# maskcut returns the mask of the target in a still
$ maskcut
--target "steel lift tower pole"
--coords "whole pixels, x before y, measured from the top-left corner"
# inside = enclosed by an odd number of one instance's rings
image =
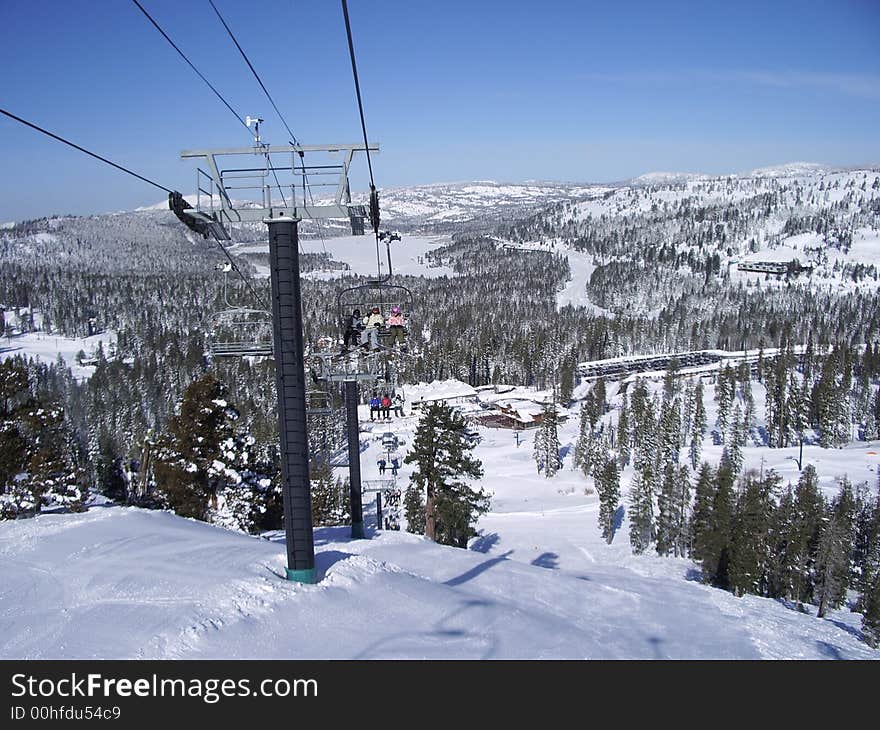
[[[354,144],[272,146],[259,143],[253,147],[184,151],[180,157],[201,159],[207,169],[198,168],[196,175],[196,199],[194,207],[176,191],[169,195],[169,207],[184,224],[206,238],[211,235],[222,244],[232,240],[226,228],[230,224],[262,221],[268,225],[273,321],[284,511],[288,564],[286,570],[288,580],[312,584],[316,579],[309,471],[309,454],[306,421],[306,392],[299,254],[298,225],[303,215],[311,219],[348,218],[364,214],[364,206],[352,205],[349,193],[348,170],[355,152],[367,150],[364,145]],[[308,175],[332,177],[335,196],[330,204],[296,206],[297,179],[304,183]],[[342,160],[308,167],[303,161],[305,153],[342,155]],[[244,161],[224,168],[219,161],[231,157]],[[355,535],[354,499],[352,536],[363,536],[363,516],[359,515],[360,535]],[[289,158],[289,164],[275,164],[272,154]],[[370,144],[369,151],[378,151],[378,146]]]
[[[306,409],[303,331],[299,262],[298,218],[280,217],[266,220],[269,231],[269,246],[276,381],[278,404],[283,498],[287,553],[287,576],[289,580],[306,583],[315,583],[315,562],[309,470],[309,457]]]
[[[358,401],[358,383],[356,379],[344,380],[344,392],[347,420],[347,432],[349,459],[350,482],[351,518],[351,538],[356,539],[365,538],[363,518],[359,428],[357,409]]]

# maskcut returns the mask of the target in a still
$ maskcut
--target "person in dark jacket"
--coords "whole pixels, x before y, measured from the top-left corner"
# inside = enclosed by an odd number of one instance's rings
[[[359,309],[354,309],[351,315],[346,319],[346,328],[344,333],[343,352],[351,346],[359,342],[360,337],[360,333],[363,328],[363,320]]]
[[[380,475],[384,475],[386,467],[386,462],[384,458],[380,458],[377,462],[378,467]]]

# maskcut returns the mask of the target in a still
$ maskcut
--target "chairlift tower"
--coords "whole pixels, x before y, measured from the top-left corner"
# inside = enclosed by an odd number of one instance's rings
[[[229,224],[263,222],[268,226],[274,348],[278,402],[284,517],[288,561],[286,571],[288,580],[313,584],[316,578],[309,470],[309,454],[306,421],[307,406],[299,254],[298,224],[301,219],[349,219],[363,207],[350,205],[348,170],[354,154],[359,151],[379,152],[378,145],[346,144],[272,146],[258,141],[253,147],[183,151],[181,158],[201,160],[207,169],[196,168],[196,206],[192,206],[177,192],[169,193],[169,207],[183,223],[206,238],[211,234],[221,244],[232,239],[227,230]],[[297,205],[297,183],[304,183],[307,175],[323,181],[332,176],[336,183],[317,182],[318,186],[334,185],[336,190],[333,203]],[[306,166],[304,154],[326,155],[342,152],[342,162]],[[289,165],[275,166],[272,155],[289,159]],[[245,160],[242,164],[226,165],[228,159]]]

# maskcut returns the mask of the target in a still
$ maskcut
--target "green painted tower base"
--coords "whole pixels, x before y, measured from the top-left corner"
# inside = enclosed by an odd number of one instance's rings
[[[351,539],[365,539],[364,523],[362,522],[353,522],[351,526]]]
[[[288,568],[286,568],[287,580],[301,583],[312,584],[316,583],[316,573],[315,568],[295,570]]]

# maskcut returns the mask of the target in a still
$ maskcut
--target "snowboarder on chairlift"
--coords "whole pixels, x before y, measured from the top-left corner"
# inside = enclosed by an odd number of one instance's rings
[[[354,309],[351,316],[346,319],[346,328],[344,334],[343,352],[356,343],[359,339],[364,326],[363,320],[361,314],[360,309]]]
[[[364,328],[361,332],[360,339],[361,345],[365,346],[369,343],[370,349],[374,350],[379,348],[378,337],[379,329],[385,326],[385,321],[378,306],[374,306],[371,311],[365,318],[363,323]]]
[[[390,347],[394,347],[399,342],[402,349],[405,345],[406,322],[399,306],[393,305],[387,322],[391,335]]]

